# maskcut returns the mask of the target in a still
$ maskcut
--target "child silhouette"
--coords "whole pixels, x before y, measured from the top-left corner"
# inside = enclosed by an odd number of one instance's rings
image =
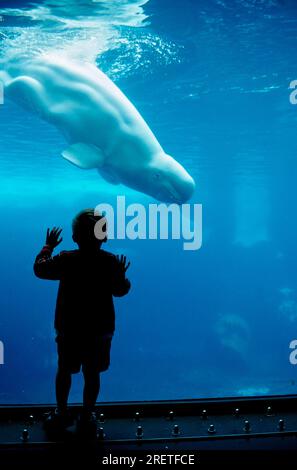
[[[67,409],[68,398],[71,386],[71,374],[78,373],[81,368],[84,376],[83,409],[79,422],[80,427],[90,426],[95,423],[94,409],[100,389],[100,373],[108,369],[110,362],[110,351],[112,339],[115,328],[115,313],[113,301],[113,296],[120,297],[126,295],[130,289],[130,282],[126,277],[126,272],[130,265],[123,255],[119,257],[101,249],[101,244],[107,241],[106,221],[102,215],[96,215],[93,209],[84,209],[74,219],[72,224],[73,240],[78,244],[78,249],[70,251],[63,251],[56,256],[52,257],[53,250],[62,242],[61,234],[62,229],[55,227],[51,230],[47,229],[46,243],[36,258],[34,265],[34,273],[38,278],[52,280],[60,280],[56,304],[55,319],[56,338],[58,354],[58,366],[56,378],[56,393],[57,407],[55,412],[48,420],[48,426],[68,427],[69,417]],[[98,221],[103,229],[103,235],[99,241],[94,234],[94,227]]]

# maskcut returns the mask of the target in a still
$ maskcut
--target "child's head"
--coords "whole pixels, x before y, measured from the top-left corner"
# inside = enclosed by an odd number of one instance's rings
[[[72,224],[73,240],[78,244],[80,248],[91,248],[101,246],[101,244],[107,240],[106,227],[106,221],[103,215],[99,214],[95,214],[95,209],[89,208],[81,211],[77,214],[73,220]],[[94,231],[95,225],[99,220],[105,221],[103,226],[103,230],[105,233],[105,237],[101,240],[96,237]]]

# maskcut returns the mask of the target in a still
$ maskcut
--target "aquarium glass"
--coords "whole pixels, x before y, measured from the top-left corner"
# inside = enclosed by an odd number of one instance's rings
[[[297,6],[294,0],[46,0],[38,1],[0,1],[0,71],[5,74],[8,64],[19,66],[51,54],[84,64],[94,64],[110,78],[130,100],[147,123],[164,150],[183,166],[196,182],[195,192],[189,201],[189,220],[202,216],[201,245],[186,250],[183,237],[110,239],[105,248],[116,254],[125,254],[132,263],[127,273],[133,286],[126,297],[116,299],[116,330],[113,340],[110,369],[102,375],[101,401],[157,400],[236,396],[275,395],[297,393],[295,341],[297,337],[297,224],[296,220],[297,172],[297,92],[296,42],[297,38]],[[33,261],[45,242],[46,228],[56,226],[63,227],[63,241],[56,251],[75,249],[71,231],[71,219],[81,209],[104,203],[116,208],[120,195],[127,206],[138,204],[146,210],[158,201],[154,196],[122,184],[107,182],[93,169],[80,169],[60,156],[69,145],[68,136],[38,112],[26,110],[16,95],[7,94],[0,85],[0,287],[0,404],[53,403],[55,399],[54,384],[57,358],[53,321],[58,282],[37,279],[33,272]],[[82,382],[80,375],[74,375],[71,402],[80,402]]]

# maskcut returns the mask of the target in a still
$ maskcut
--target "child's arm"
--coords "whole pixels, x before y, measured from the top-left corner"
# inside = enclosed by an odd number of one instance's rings
[[[122,255],[120,256],[122,257],[117,256],[115,265],[114,270],[114,274],[113,279],[114,277],[113,289],[112,294],[117,297],[120,297],[125,295],[129,292],[131,285],[130,281],[126,277],[126,272],[130,265],[130,262],[126,263],[126,257]]]
[[[59,238],[62,230],[57,228],[52,229],[54,230],[47,230],[46,243],[39,254],[37,256],[35,260],[34,267],[34,272],[36,276],[42,279],[55,280],[59,280],[61,275],[61,260],[60,255],[52,257],[52,253],[54,249],[57,245],[61,243],[62,239],[63,238]]]

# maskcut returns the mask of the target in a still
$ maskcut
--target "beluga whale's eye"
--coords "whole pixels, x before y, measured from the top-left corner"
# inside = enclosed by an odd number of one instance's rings
[[[160,180],[161,176],[159,172],[155,172],[153,175],[153,179],[157,181]]]

